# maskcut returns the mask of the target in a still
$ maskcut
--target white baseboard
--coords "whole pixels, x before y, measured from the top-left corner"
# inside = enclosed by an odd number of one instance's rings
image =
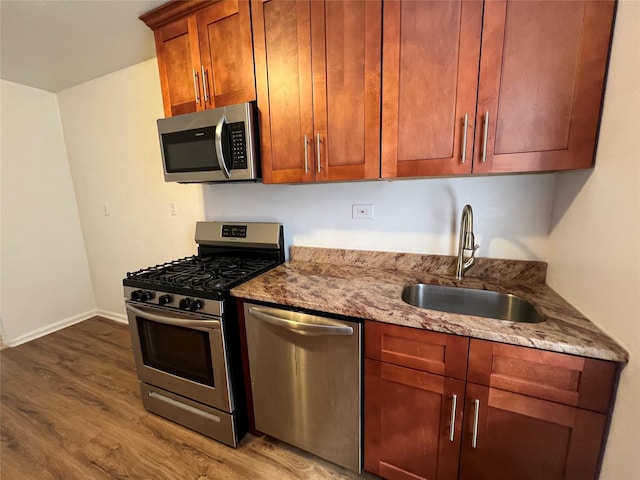
[[[95,316],[100,316],[114,321],[119,323],[128,324],[126,315],[120,313],[99,309],[94,309],[71,317],[22,335],[12,340],[5,339],[5,346],[14,347],[49,334],[88,319]]]
[[[54,323],[19,336],[19,337],[12,339],[5,339],[7,346],[14,347],[62,329],[80,322],[92,317],[98,314],[96,309],[94,309]]]
[[[98,309],[95,314],[96,315],[121,323],[128,324],[128,320],[126,315],[119,313],[101,309]]]

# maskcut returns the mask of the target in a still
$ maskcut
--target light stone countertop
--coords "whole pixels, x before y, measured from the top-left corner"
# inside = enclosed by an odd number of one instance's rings
[[[232,295],[240,298],[376,321],[571,354],[626,363],[630,357],[624,349],[544,283],[546,263],[540,262],[487,259],[480,258],[461,281],[453,277],[456,257],[302,247],[291,247],[291,260],[231,290]],[[418,308],[405,303],[401,298],[402,289],[408,282],[416,282],[492,290],[516,295],[530,302],[547,319],[543,322],[535,324],[511,322]]]

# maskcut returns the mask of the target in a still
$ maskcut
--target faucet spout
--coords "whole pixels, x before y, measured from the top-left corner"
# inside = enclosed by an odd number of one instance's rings
[[[462,212],[461,222],[459,235],[458,256],[456,268],[456,279],[462,279],[465,272],[475,264],[475,253],[479,246],[475,244],[473,229],[473,212],[470,205],[465,205]],[[464,254],[465,250],[470,251],[470,256],[465,258]]]

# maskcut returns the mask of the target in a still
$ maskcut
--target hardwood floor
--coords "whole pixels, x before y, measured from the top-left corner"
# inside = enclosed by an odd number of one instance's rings
[[[239,447],[233,449],[148,412],[142,406],[127,326],[98,317],[84,322],[0,353],[0,425],[1,429],[0,476],[3,480],[46,479],[82,480],[123,479],[183,480],[230,479],[373,479],[378,477],[355,474],[272,439],[247,435]]]

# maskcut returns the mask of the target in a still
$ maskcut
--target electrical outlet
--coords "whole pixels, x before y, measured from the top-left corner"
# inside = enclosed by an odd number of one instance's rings
[[[109,204],[105,203],[104,205],[103,203],[103,210],[104,216],[110,216],[110,209]]]
[[[373,204],[353,204],[352,207],[352,219],[373,219]]]
[[[173,216],[178,216],[177,205],[175,202],[170,202],[170,214]]]

